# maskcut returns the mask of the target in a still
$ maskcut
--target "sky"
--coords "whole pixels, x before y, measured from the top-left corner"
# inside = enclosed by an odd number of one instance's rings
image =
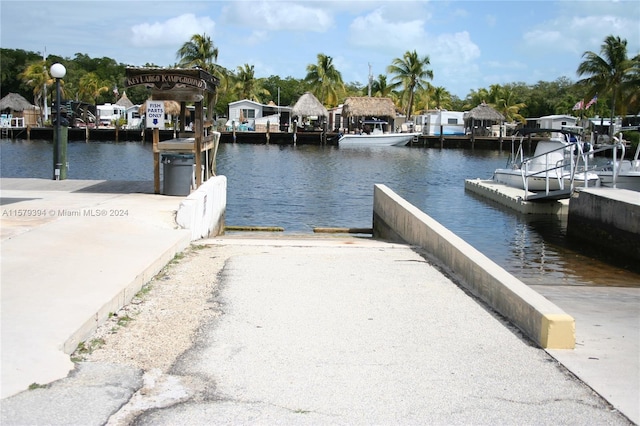
[[[525,1],[456,1],[452,0],[404,1],[341,0],[337,1],[273,1],[239,0],[228,1],[168,0],[139,1],[133,0],[100,0],[62,1],[0,0],[0,44],[1,48],[18,49],[72,58],[78,53],[94,58],[106,57],[130,66],[142,66],[148,63],[164,67],[176,65],[176,51],[195,34],[208,34],[219,49],[218,64],[232,70],[246,64],[253,65],[256,77],[305,78],[307,65],[317,64],[317,55],[321,53],[331,57],[344,82],[366,85],[370,73],[374,78],[387,73],[387,67],[406,52],[415,50],[421,57],[428,56],[434,76],[430,83],[444,88],[454,95],[464,99],[471,91],[497,84],[520,82],[534,84],[540,81],[555,81],[562,76],[577,81],[576,70],[585,51],[599,52],[606,35],[615,35],[627,40],[629,58],[640,53],[640,1],[557,1],[547,0]]]

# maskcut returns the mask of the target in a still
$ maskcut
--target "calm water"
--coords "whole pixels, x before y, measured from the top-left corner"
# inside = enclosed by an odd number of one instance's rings
[[[217,172],[228,177],[228,201],[226,219],[227,225],[283,226],[288,233],[311,233],[313,227],[372,227],[373,184],[385,184],[404,198],[431,216],[513,274],[529,284],[610,285],[623,286],[640,285],[640,272],[614,258],[574,243],[566,238],[566,222],[554,216],[527,216],[518,214],[464,190],[464,178],[489,178],[493,170],[505,165],[508,153],[495,151],[444,150],[419,148],[342,148],[332,147],[222,144],[218,153]],[[150,144],[134,143],[78,143],[69,143],[69,179],[152,180],[153,166]],[[52,171],[52,144],[42,141],[15,141],[1,140],[1,177],[31,177],[50,178]]]

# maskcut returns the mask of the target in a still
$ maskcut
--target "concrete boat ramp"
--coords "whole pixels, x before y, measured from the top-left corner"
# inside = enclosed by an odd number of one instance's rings
[[[234,234],[196,240],[217,250],[234,252],[223,271],[219,297],[225,304],[225,314],[215,323],[202,325],[208,332],[176,363],[175,374],[200,377],[213,382],[209,392],[163,409],[149,410],[138,417],[137,424],[216,423],[307,424],[627,424],[640,423],[639,324],[640,289],[540,289],[544,295],[512,287],[511,302],[532,306],[545,323],[562,327],[575,317],[575,337],[546,328],[540,336],[529,336],[527,321],[515,327],[466,286],[450,265],[441,264],[423,246],[361,236],[263,236]],[[102,313],[113,312],[193,239],[193,232],[177,227],[175,217],[180,198],[151,194],[149,184],[2,179],[2,424],[106,424],[142,385],[138,374],[122,366],[82,381],[83,369],[67,377],[73,366],[68,355],[83,338],[88,338]],[[374,211],[374,226],[395,227],[384,206]],[[575,349],[542,349],[537,341],[561,345],[575,338]],[[480,258],[480,266],[502,276],[489,261]],[[27,391],[28,385],[52,383],[49,387]],[[398,220],[407,222],[403,212],[395,211]]]

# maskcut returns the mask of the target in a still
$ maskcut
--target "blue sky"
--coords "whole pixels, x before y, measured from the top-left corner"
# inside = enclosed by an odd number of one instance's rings
[[[0,0],[0,45],[4,48],[21,49],[73,58],[76,53],[86,54],[93,58],[110,57],[121,63],[136,66],[152,63],[161,66],[175,65],[177,49],[195,33],[210,35],[219,50],[218,63],[233,70],[245,64],[254,65],[256,76],[305,77],[307,64],[316,63],[318,52],[331,56],[344,81],[366,84],[370,65],[373,76],[384,74],[393,60],[410,49],[429,56],[434,76],[433,85],[443,87],[463,99],[471,90],[512,82],[536,83],[566,77],[577,81],[576,69],[587,49],[598,52],[605,37],[611,34],[627,39],[629,56],[640,53],[640,1],[463,1],[443,0],[421,1],[228,1],[168,0],[140,1],[104,0],[62,1]]]

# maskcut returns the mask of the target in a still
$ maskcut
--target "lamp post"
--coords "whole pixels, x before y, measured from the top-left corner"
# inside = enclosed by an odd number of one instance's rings
[[[61,133],[60,129],[61,117],[60,105],[61,101],[60,80],[66,75],[66,69],[61,63],[54,63],[50,69],[50,75],[56,79],[56,127],[55,125],[56,136],[54,140],[54,173],[53,180],[61,180],[61,170],[63,166],[63,162],[67,159],[61,159],[60,153]],[[66,173],[63,174],[62,178],[66,177]]]

